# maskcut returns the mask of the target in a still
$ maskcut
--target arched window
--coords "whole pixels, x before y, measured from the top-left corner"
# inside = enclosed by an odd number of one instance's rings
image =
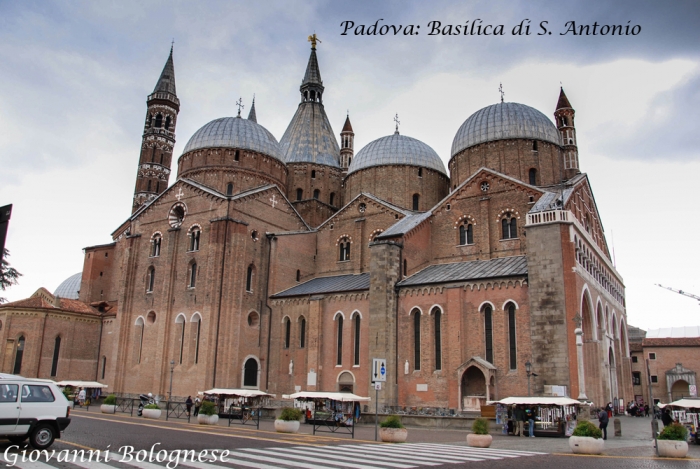
[[[148,270],[147,281],[147,292],[153,292],[155,280],[155,269],[152,265]]]
[[[339,243],[339,261],[350,261],[350,247],[351,243],[348,237],[342,237]]]
[[[141,363],[142,353],[142,349],[144,333],[145,324],[143,318],[139,317],[136,321],[135,327],[135,331],[136,341],[138,345],[136,356],[136,363],[139,364]]]
[[[55,339],[54,351],[53,356],[51,372],[51,377],[53,377],[57,376],[57,370],[60,350],[61,340],[60,336],[57,336]]]
[[[313,198],[317,200],[318,200],[320,195],[320,191],[319,189],[315,189],[313,193]]]
[[[407,261],[405,258],[403,261],[403,276],[406,276],[407,274]]]
[[[356,314],[354,320],[354,365],[360,366],[360,336],[361,318],[359,314]]]
[[[507,211],[501,221],[502,227],[502,239],[517,239],[517,219],[514,215]]]
[[[510,369],[514,370],[517,369],[517,360],[516,337],[516,328],[515,305],[512,303],[508,303],[506,310],[508,314],[509,340],[509,347]]]
[[[421,342],[420,338],[421,334],[420,319],[421,314],[418,309],[414,309],[412,313],[413,319],[413,334],[414,356],[414,370],[419,371],[421,368]]]
[[[161,128],[162,126],[163,119],[162,114],[158,113],[156,116],[155,125],[156,128]]]
[[[311,172],[311,178],[314,179],[316,178],[316,172],[317,171],[313,170]]]
[[[422,168],[418,168],[418,177],[421,178],[422,178]]]
[[[419,194],[414,194],[412,199],[413,203],[412,205],[414,211],[418,211],[419,209],[419,201],[420,197]]]
[[[537,171],[535,168],[531,168],[529,171],[529,183],[532,185],[536,185],[537,183]]]
[[[197,266],[196,262],[191,264],[190,273],[189,283],[188,287],[191,288],[195,288],[197,271]]]
[[[160,234],[155,234],[152,240],[151,253],[151,257],[159,257],[160,254],[162,238]]]
[[[459,245],[468,245],[473,244],[473,225],[465,221],[459,227]]]
[[[337,320],[337,356],[336,365],[342,365],[342,359],[343,337],[343,319],[342,315],[338,315]]]
[[[288,349],[289,347],[290,349],[291,339],[291,322],[289,318],[287,316],[284,321],[285,333],[284,348]]]
[[[102,359],[102,366],[101,379],[105,379],[106,365],[106,356],[103,356]]]
[[[147,123],[147,127],[150,128],[153,124],[153,115],[149,115],[148,121]]]
[[[151,188],[152,182],[150,179],[147,182],[147,192],[151,192]]]
[[[330,193],[329,204],[332,206],[334,206],[335,198],[335,193],[331,192],[333,193]]]
[[[296,200],[298,201],[302,200],[303,194],[303,189],[301,188],[297,188],[296,193]]]
[[[484,314],[485,336],[485,344],[486,348],[485,352],[487,361],[493,364],[493,327],[492,308],[490,305],[486,305],[483,309]]]
[[[227,184],[226,195],[228,196],[232,196],[233,194],[234,186],[232,182],[230,182]]]
[[[198,251],[200,247],[200,240],[201,230],[196,227],[191,230],[190,235],[189,234],[190,240],[189,251]]]
[[[538,142],[535,140],[533,140],[532,149],[534,151],[538,151]]]
[[[300,348],[305,348],[306,327],[306,321],[304,317],[301,317],[300,324]]]
[[[300,281],[301,273],[300,275],[300,270],[297,270],[296,273],[296,281],[298,282]]]
[[[20,374],[22,365],[23,353],[25,346],[25,336],[20,336],[17,342],[17,346],[16,350],[14,367],[13,374]]]
[[[236,161],[240,161],[240,154],[239,150],[235,150],[234,155],[234,160]]]
[[[195,344],[194,357],[194,364],[198,364],[199,352],[200,339],[201,325],[201,319],[198,315],[195,321],[196,325],[194,329],[195,331],[195,341],[194,339]]]
[[[441,364],[442,360],[441,353],[441,316],[442,314],[439,308],[433,308],[434,326],[434,333],[435,355],[435,370],[441,370]]]
[[[185,336],[185,317],[181,315],[177,317],[176,322],[178,324],[179,332],[179,342],[178,359],[178,363],[181,364],[183,363],[184,350]]]
[[[171,117],[169,116],[167,116],[165,120],[165,124],[164,128],[168,131],[171,123]]]
[[[246,280],[246,291],[248,292],[252,292],[252,284],[254,271],[254,267],[252,264],[248,266]]]
[[[249,358],[245,363],[244,368],[244,380],[243,385],[246,387],[258,387],[258,365],[257,361],[253,358]]]
[[[159,186],[160,182],[158,181],[156,181],[156,185],[155,192],[158,193],[159,193]]]

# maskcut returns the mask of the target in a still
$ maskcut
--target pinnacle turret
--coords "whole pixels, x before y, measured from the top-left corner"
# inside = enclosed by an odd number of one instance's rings
[[[556,110],[567,108],[572,108],[572,107],[562,87],[561,86],[560,90],[560,94],[557,105]]]
[[[257,123],[257,120],[255,108],[255,98],[254,96],[252,103],[247,119]]]
[[[176,96],[175,74],[173,60],[173,49],[171,45],[170,54],[162,71],[158,81],[154,89],[153,93],[161,91],[170,93]]]
[[[315,102],[322,103],[322,96],[324,89],[322,81],[315,48],[317,39],[315,35],[308,38],[312,43],[311,52],[305,74],[300,87],[301,97],[301,102]]]

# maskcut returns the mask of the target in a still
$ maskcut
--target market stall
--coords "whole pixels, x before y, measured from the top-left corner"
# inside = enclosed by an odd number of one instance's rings
[[[524,411],[529,411],[534,418],[535,427],[534,436],[565,437],[571,436],[576,425],[581,408],[584,404],[579,401],[566,397],[509,397],[493,403],[497,405],[497,423],[503,425],[503,434],[513,434],[518,424],[513,418],[514,411],[517,405]],[[525,422],[525,432],[529,432],[529,422]]]
[[[69,380],[66,380],[55,383],[60,387],[68,389],[70,393],[74,397],[74,401],[80,389],[85,389],[86,393],[86,400],[85,405],[90,405],[91,401],[95,402],[102,395],[102,390],[108,387],[108,385],[94,381]]]
[[[228,424],[230,427],[232,423],[244,425],[255,425],[258,430],[263,407],[268,404],[270,398],[276,397],[275,395],[252,389],[237,389],[215,388],[203,392],[205,400],[211,400],[217,404],[219,416],[228,416]]]
[[[700,421],[700,398],[684,398],[667,404],[658,404],[658,407],[664,410],[667,408],[671,408],[671,413],[674,420],[684,425],[689,429],[689,438],[697,444],[700,444],[700,435],[698,435],[700,429],[699,425]]]
[[[354,438],[355,423],[359,421],[361,412],[360,403],[370,401],[370,397],[361,397],[351,393],[337,392],[322,392],[306,391],[282,396],[286,399],[295,399],[295,407],[301,407],[307,411],[307,423],[313,424],[313,435],[317,432],[339,433],[349,433]]]

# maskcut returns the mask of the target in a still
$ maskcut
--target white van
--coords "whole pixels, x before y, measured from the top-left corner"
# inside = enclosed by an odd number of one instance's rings
[[[26,378],[14,375],[0,374],[0,437],[4,437],[17,444],[23,443],[28,438],[31,446],[37,449],[43,449],[49,447],[53,442],[55,438],[60,438],[60,433],[70,424],[70,406],[68,401],[55,383],[50,381]]]

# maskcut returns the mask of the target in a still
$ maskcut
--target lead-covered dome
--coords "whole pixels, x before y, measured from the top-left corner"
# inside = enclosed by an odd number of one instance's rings
[[[283,161],[282,155],[279,144],[273,135],[266,129],[252,120],[235,117],[225,117],[211,121],[195,132],[188,142],[184,149],[183,154],[192,151],[207,148],[233,148],[250,150],[270,156]]]
[[[552,121],[539,111],[531,107],[517,103],[499,103],[481,109],[470,116],[461,126],[457,132],[453,141],[451,155],[453,156],[465,149],[478,144],[486,142],[507,139],[530,139],[544,141],[560,145],[560,135]]]
[[[78,273],[69,277],[65,280],[58,286],[54,292],[54,295],[62,298],[69,299],[78,299],[82,276],[82,273]]]
[[[428,145],[416,139],[396,133],[395,134],[380,138],[371,142],[361,149],[352,160],[348,170],[348,175],[359,170],[373,166],[392,165],[408,165],[429,168],[446,175],[444,164],[436,152]]]

